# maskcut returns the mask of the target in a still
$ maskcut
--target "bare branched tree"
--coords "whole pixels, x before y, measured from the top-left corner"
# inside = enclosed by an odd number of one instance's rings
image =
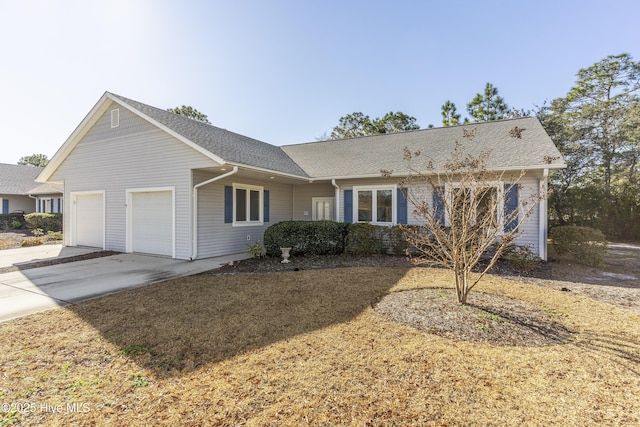
[[[420,226],[401,226],[405,237],[414,250],[410,253],[413,263],[445,267],[453,271],[458,303],[465,304],[470,291],[495,264],[508,246],[512,244],[520,232],[521,225],[531,214],[540,201],[548,197],[546,189],[532,188],[530,197],[524,198],[521,183],[526,171],[507,173],[488,169],[487,165],[491,154],[491,149],[476,156],[465,153],[464,145],[457,140],[451,158],[438,167],[429,161],[427,170],[417,170],[412,163],[421,153],[404,149],[404,159],[410,172],[401,185],[408,201],[414,208],[412,213]],[[468,132],[462,138],[473,139],[475,132]],[[519,129],[510,131],[511,137],[517,137]]]

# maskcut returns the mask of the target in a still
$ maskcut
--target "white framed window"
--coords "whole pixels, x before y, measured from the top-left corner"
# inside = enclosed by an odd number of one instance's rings
[[[396,223],[396,186],[362,186],[360,187],[353,187],[353,217],[358,222],[366,222],[381,225],[392,225]]]
[[[312,197],[312,220],[334,220],[334,215],[335,197]]]
[[[233,183],[233,225],[262,225],[264,214],[263,209],[264,187],[248,185]]]

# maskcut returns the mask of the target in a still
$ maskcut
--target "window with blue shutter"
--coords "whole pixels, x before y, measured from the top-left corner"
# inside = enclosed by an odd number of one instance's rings
[[[398,188],[397,191],[397,224],[407,224],[408,218],[408,209],[406,195],[402,189]]]
[[[353,223],[353,190],[344,190],[344,222],[349,223]]]
[[[506,221],[504,227],[505,232],[509,232],[517,229],[518,221],[518,217],[516,213],[518,209],[518,185],[506,184],[504,187],[505,195],[504,212],[505,216],[505,220],[509,219],[511,220]]]
[[[265,222],[269,222],[270,220],[269,208],[270,208],[269,194],[269,190],[264,190],[263,193],[263,221]]]
[[[224,186],[224,223],[233,223],[233,186]]]
[[[260,225],[269,220],[269,192],[265,191],[263,187],[257,186],[233,183],[233,186],[224,186],[224,222],[233,224],[234,226],[255,225]]]
[[[445,197],[445,186],[434,187],[432,195],[434,196],[432,197],[434,213],[435,218],[440,225],[445,225],[445,206],[443,198]]]
[[[57,212],[59,213],[63,212],[61,210],[61,200],[59,197],[57,200]]]
[[[9,200],[7,199],[2,199],[2,213],[4,214],[8,214],[9,212]]]

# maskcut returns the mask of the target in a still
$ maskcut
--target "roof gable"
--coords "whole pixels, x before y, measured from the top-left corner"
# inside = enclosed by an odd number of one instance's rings
[[[307,174],[279,147],[176,114],[111,93],[106,92],[53,157],[47,166],[37,179],[38,182],[46,182],[69,154],[105,112],[110,108],[113,102],[125,108],[175,137],[179,140],[221,164],[229,163],[235,165],[251,167],[303,178],[308,178]]]
[[[158,123],[182,136],[191,142],[222,159],[224,163],[229,163],[254,167],[304,177],[309,176],[279,147],[198,121],[113,94],[109,94],[116,100],[123,102]]]

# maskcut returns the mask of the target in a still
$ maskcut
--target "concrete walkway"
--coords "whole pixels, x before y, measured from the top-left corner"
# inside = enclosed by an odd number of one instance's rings
[[[0,322],[38,312],[79,302],[88,299],[112,293],[135,288],[174,278],[196,274],[211,270],[233,261],[246,258],[246,254],[242,254],[192,261],[186,261],[139,254],[119,254],[111,256],[67,263],[0,274]],[[44,252],[37,254],[25,250],[22,254],[23,261],[19,261],[20,255],[12,254],[19,263],[27,262],[26,258],[42,259],[43,255],[56,253],[54,248],[41,248]],[[71,256],[72,250],[83,248],[63,248],[59,256]],[[8,264],[5,260],[5,251],[0,251],[1,265]],[[83,252],[74,252],[77,256]]]

